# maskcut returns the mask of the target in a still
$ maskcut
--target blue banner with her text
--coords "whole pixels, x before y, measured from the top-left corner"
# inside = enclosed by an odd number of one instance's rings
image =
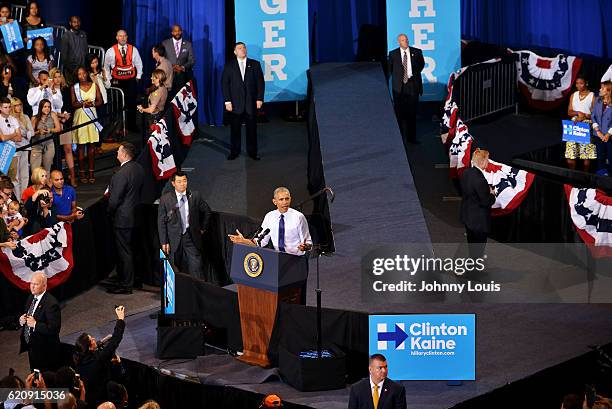
[[[475,380],[475,361],[476,319],[474,314],[417,314],[413,315],[369,315],[369,354],[384,354],[388,363],[388,377],[394,380]]]
[[[450,74],[460,68],[461,60],[460,15],[460,0],[387,0],[386,6],[387,16],[387,46],[388,52],[399,47],[397,38],[399,34],[407,34],[409,41],[409,45],[421,49],[425,60],[425,67],[422,73],[424,89],[422,99],[429,101],[443,100],[446,95],[446,87]]]
[[[248,57],[260,61],[264,72],[265,86],[265,101],[289,101],[305,99],[307,91],[307,79],[306,72],[309,68],[308,9],[308,0],[235,0],[236,40],[244,42],[247,47]]]

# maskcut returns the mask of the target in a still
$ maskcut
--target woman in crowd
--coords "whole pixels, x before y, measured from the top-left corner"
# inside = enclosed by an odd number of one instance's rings
[[[31,181],[32,183],[29,187],[24,190],[21,196],[21,201],[25,203],[29,199],[37,192],[43,187],[47,187],[49,182],[48,178],[49,174],[45,169],[41,167],[37,167],[32,169]]]
[[[8,6],[4,4],[0,6],[0,25],[2,25],[6,23],[11,23],[15,20],[11,18],[10,17],[11,11],[9,6]]]
[[[0,67],[4,67],[6,65],[10,65],[13,69],[15,72],[16,68],[16,67],[14,62],[11,57],[6,51],[4,44],[1,40],[0,43]]]
[[[611,138],[612,132],[612,81],[605,81],[601,84],[599,96],[596,100],[592,113],[593,130],[595,143],[597,149],[598,171],[597,173],[603,175],[612,175],[612,142]]]
[[[49,48],[45,39],[41,37],[38,37],[32,40],[32,49],[31,54],[27,57],[26,64],[27,73],[32,86],[38,86],[38,75],[40,71],[45,71],[50,72],[55,65],[54,59],[50,54]]]
[[[107,383],[110,379],[110,371],[111,361],[122,339],[125,328],[125,310],[123,306],[118,306],[115,310],[117,319],[112,336],[104,345],[98,347],[96,339],[88,333],[84,333],[79,336],[75,344],[74,362],[76,372],[79,373],[81,378],[85,384],[87,401],[90,406],[95,407],[104,400],[105,394],[105,390]]]
[[[106,118],[108,97],[107,93],[107,89],[111,86],[109,77],[108,79],[106,73],[101,67],[98,56],[90,53],[86,57],[86,64],[91,80],[99,89],[102,97],[103,103],[97,110],[98,116],[102,118],[99,122],[103,125],[107,124]],[[101,142],[98,142],[97,147],[99,153],[101,150]]]
[[[40,11],[39,6],[37,1],[31,1],[27,7],[27,15],[21,24],[22,28],[22,32],[25,36],[28,30],[34,30],[46,27],[46,25],[44,21],[40,15]]]
[[[166,76],[164,71],[160,69],[157,69],[153,71],[151,78],[152,83],[155,88],[150,92],[148,99],[148,105],[146,109],[141,105],[137,105],[137,110],[141,113],[146,114],[145,119],[146,129],[148,130],[150,126],[158,120],[163,114],[168,92],[165,86]]]
[[[73,121],[73,127],[89,122],[97,118],[96,108],[103,104],[102,98],[100,90],[91,80],[88,72],[86,68],[81,66],[77,68],[76,72],[78,81],[71,89],[71,97],[72,105],[75,110]],[[94,171],[95,149],[95,145],[99,140],[99,132],[102,128],[99,122],[96,121],[73,131],[73,142],[78,144],[79,175],[81,183],[95,183]],[[85,152],[86,148],[89,167],[89,178],[85,178]]]
[[[594,103],[594,93],[587,88],[588,84],[585,77],[578,75],[575,81],[576,90],[570,98],[568,109],[568,115],[574,123],[579,122],[591,123],[591,114]],[[581,144],[574,142],[566,142],[565,158],[570,169],[576,169],[576,159],[581,159],[583,162],[583,168],[585,172],[589,171],[591,160],[596,158],[596,149],[594,143],[587,143]]]
[[[6,65],[1,68],[0,74],[0,98],[7,98],[12,99],[14,95],[15,90],[13,84],[13,71],[10,65]]]
[[[52,111],[52,107],[51,102],[47,99],[40,100],[38,112],[32,119],[32,123],[35,133],[32,142],[35,142],[44,139],[61,130],[59,119],[56,113]],[[49,173],[53,162],[55,151],[54,142],[52,138],[46,141],[32,146],[31,157],[31,167],[36,168],[42,165]]]
[[[18,98],[13,98],[11,101],[11,115],[15,117],[19,123],[22,137],[21,142],[15,144],[17,148],[30,144],[31,139],[34,135],[34,131],[33,126],[28,116],[24,114],[22,101]],[[26,189],[28,184],[30,167],[29,166],[29,150],[17,151],[14,156],[18,159],[17,168],[16,183],[14,184],[15,194],[17,197],[21,197],[22,193]]]
[[[62,95],[61,106],[59,100],[53,102],[53,110],[57,115],[60,121],[60,125],[62,129],[66,128],[72,114],[66,109],[68,108],[72,111],[72,105],[67,103],[70,99],[70,89],[67,85],[64,77],[60,69],[56,68],[53,68],[50,73],[52,92],[58,92]],[[74,157],[72,149],[72,136],[71,132],[68,132],[60,134],[59,142],[63,149],[65,161],[69,171],[70,183],[73,187],[76,187],[76,176],[74,166]]]

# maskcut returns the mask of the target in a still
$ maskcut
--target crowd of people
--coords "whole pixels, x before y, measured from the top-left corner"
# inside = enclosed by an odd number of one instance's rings
[[[36,231],[57,221],[73,221],[83,216],[82,210],[77,209],[75,188],[79,184],[95,184],[95,156],[100,147],[100,136],[108,109],[109,87],[118,87],[125,93],[128,129],[136,130],[135,111],[141,112],[148,126],[159,119],[165,110],[170,96],[191,79],[195,60],[191,43],[183,38],[182,28],[178,25],[172,26],[171,37],[152,48],[151,54],[157,65],[151,76],[151,86],[146,89],[147,98],[141,103],[137,103],[137,95],[143,73],[143,63],[138,49],[128,42],[128,35],[123,29],[116,32],[116,44],[107,50],[103,59],[89,52],[87,34],[81,27],[80,16],[72,16],[62,38],[54,44],[60,51],[62,66],[58,66],[44,37],[31,38],[31,49],[22,49],[9,54],[0,43],[0,141],[15,144],[16,152],[5,175],[1,176],[0,183],[11,195],[1,200],[0,210],[5,226],[0,226],[2,243],[10,246],[10,240]],[[22,32],[46,27],[39,5],[35,0],[28,4],[25,17],[21,23]],[[10,8],[3,5],[0,9],[0,25],[13,22]],[[122,131],[117,131],[117,136],[125,137]]]

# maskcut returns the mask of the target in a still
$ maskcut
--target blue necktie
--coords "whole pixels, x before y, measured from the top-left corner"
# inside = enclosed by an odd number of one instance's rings
[[[280,219],[279,225],[278,242],[278,246],[279,250],[284,252],[285,250],[285,228],[284,215],[281,214]]]
[[[186,198],[184,194],[181,198],[180,203],[180,212],[182,224],[182,235],[183,233],[184,235],[187,230],[187,225],[188,223],[185,203],[186,205]]]

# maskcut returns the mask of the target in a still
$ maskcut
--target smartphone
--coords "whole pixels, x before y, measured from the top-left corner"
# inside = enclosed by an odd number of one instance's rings
[[[38,369],[34,369],[34,381],[38,381],[40,377],[40,371]]]
[[[596,391],[593,385],[585,385],[585,392],[586,402],[588,407],[592,407],[596,401],[597,397]]]

